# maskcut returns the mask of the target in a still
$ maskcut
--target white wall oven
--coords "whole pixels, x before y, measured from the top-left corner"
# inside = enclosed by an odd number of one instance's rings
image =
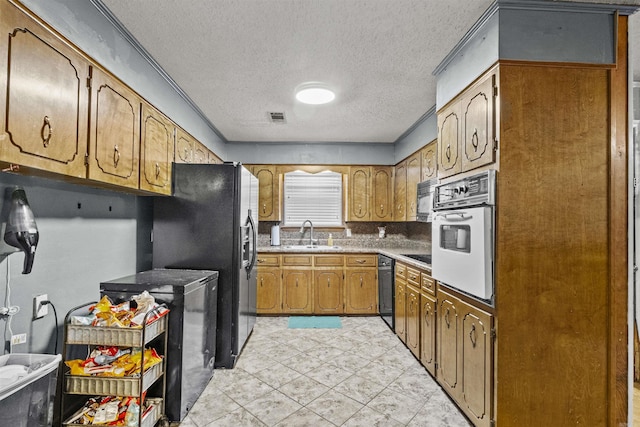
[[[495,171],[491,170],[453,182],[437,185],[434,191],[434,211],[432,227],[432,273],[434,278],[444,284],[480,299],[491,301],[493,297],[494,277],[494,219],[495,197]]]

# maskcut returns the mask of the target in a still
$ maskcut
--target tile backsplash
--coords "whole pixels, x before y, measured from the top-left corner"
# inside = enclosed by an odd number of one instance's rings
[[[314,228],[314,237],[320,245],[326,245],[329,234],[333,235],[333,245],[348,247],[395,248],[411,248],[430,252],[431,244],[431,223],[408,222],[410,223],[347,223],[345,228]],[[310,235],[310,228],[305,226],[304,233],[300,233],[300,227],[281,227],[280,236],[280,246],[291,245],[302,245],[308,243]],[[279,223],[264,221],[259,223],[259,229],[258,242],[259,246],[271,246],[271,227]],[[385,227],[385,238],[379,238],[379,227]],[[351,230],[351,236],[347,238],[347,230]]]

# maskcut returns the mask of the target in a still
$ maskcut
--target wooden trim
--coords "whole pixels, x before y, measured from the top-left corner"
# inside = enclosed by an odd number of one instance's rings
[[[565,67],[575,69],[583,68],[596,69],[616,69],[616,63],[590,63],[572,62],[536,61],[517,60],[507,59],[502,59],[498,61],[500,65],[521,65],[528,66],[551,67]]]
[[[628,301],[628,196],[627,192],[628,160],[627,142],[628,124],[628,16],[617,16],[618,39],[617,48],[617,66],[610,73],[610,87],[611,97],[610,101],[611,133],[609,168],[610,168],[609,195],[609,311],[609,341],[608,345],[609,361],[609,425],[626,425],[628,418],[628,391],[627,387],[628,375],[627,357],[628,329],[627,323]]]

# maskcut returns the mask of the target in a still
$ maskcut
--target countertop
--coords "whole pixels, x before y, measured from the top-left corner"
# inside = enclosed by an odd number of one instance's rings
[[[378,248],[351,246],[329,247],[323,247],[315,249],[301,248],[292,248],[285,246],[258,246],[258,253],[301,253],[322,254],[333,253],[348,254],[352,253],[365,254],[381,254],[392,258],[405,264],[418,268],[431,270],[431,264],[424,263],[405,256],[402,254],[417,254],[424,255],[430,253],[414,248]]]

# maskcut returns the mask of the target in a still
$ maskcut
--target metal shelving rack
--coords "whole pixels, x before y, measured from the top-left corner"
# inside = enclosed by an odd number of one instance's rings
[[[62,426],[84,426],[70,421],[80,407],[70,407],[68,395],[138,397],[140,408],[137,425],[141,427],[168,426],[169,422],[164,412],[166,383],[166,364],[164,360],[137,376],[121,377],[75,376],[70,374],[70,368],[63,364],[63,386],[61,402],[61,416],[64,421]],[[97,302],[90,302],[71,309],[67,314],[64,321],[64,341],[63,360],[69,360],[70,346],[87,346],[87,356],[94,346],[113,346],[127,348],[141,348],[141,371],[144,366],[144,348],[151,343],[159,344],[162,348],[154,347],[156,351],[160,350],[163,357],[167,354],[167,339],[168,313],[148,324],[148,319],[155,313],[155,309],[146,314],[142,328],[125,328],[72,325],[70,320],[73,315],[89,313],[89,308]],[[145,396],[145,392],[160,380],[162,381],[161,396]],[[153,408],[145,412],[142,408],[143,396],[145,402]]]

